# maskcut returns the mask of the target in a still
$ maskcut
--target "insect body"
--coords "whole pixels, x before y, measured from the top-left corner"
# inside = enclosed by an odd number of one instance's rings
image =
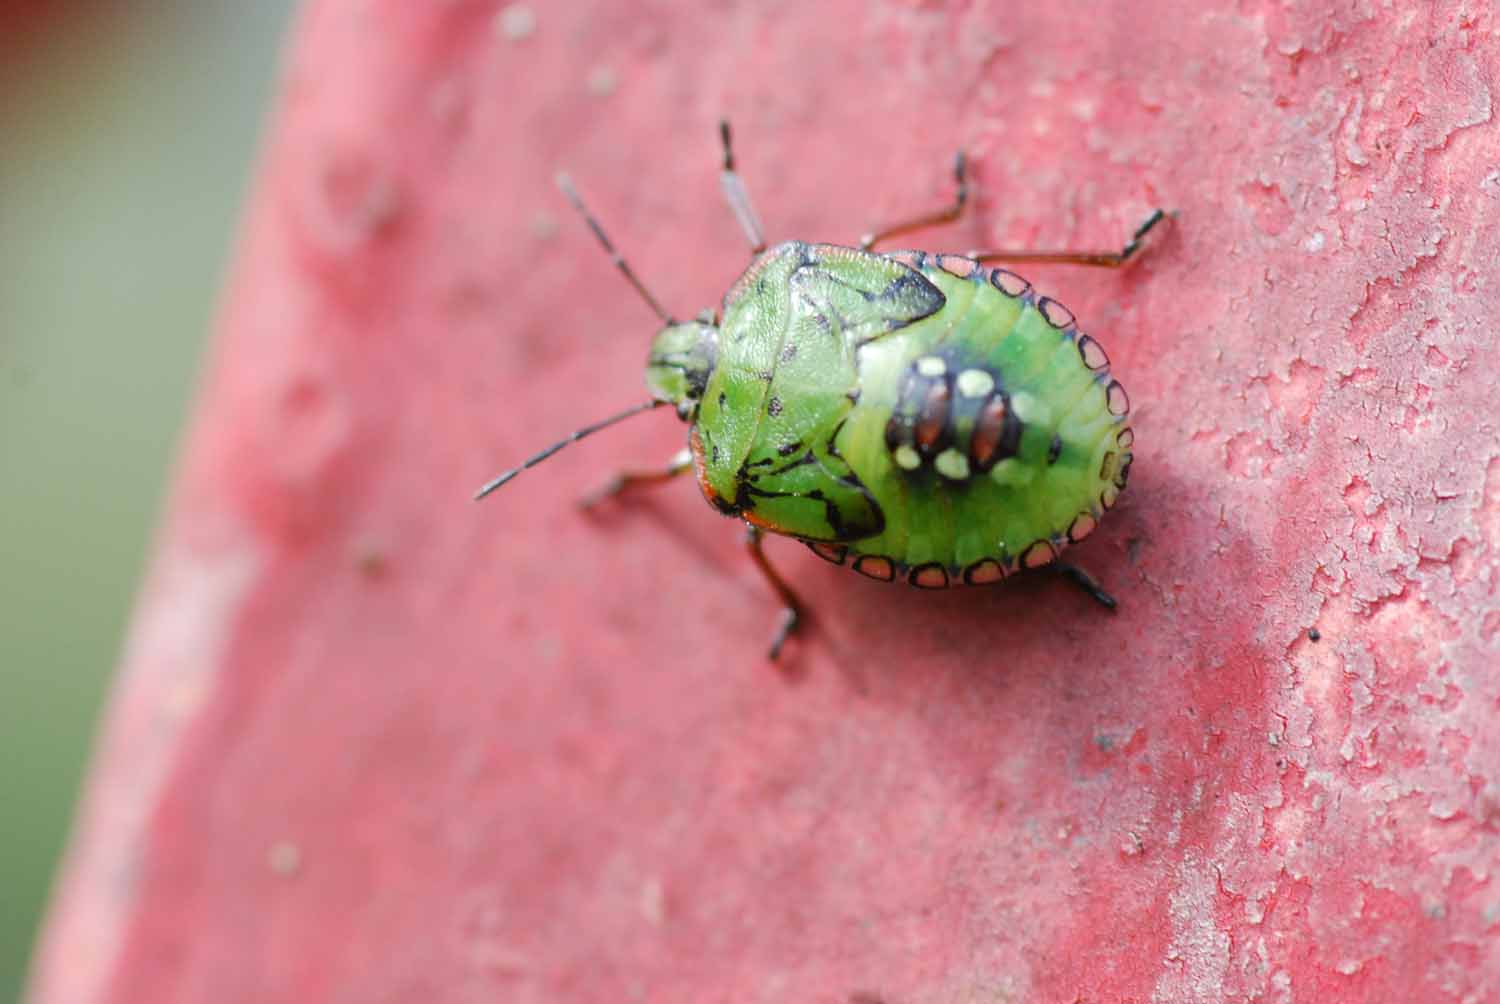
[[[771,657],[799,621],[801,605],[760,551],[764,530],[802,540],[823,558],[872,578],[931,588],[995,582],[1022,570],[1055,567],[1111,608],[1115,601],[1080,570],[1056,562],[1063,548],[1089,534],[1125,486],[1133,454],[1128,399],[1097,340],[1078,331],[1071,313],[1008,270],[986,268],[984,262],[1030,260],[1118,266],[1128,260],[1164,214],[1154,213],[1121,252],[982,252],[967,256],[872,250],[881,239],[959,217],[967,195],[963,157],[957,163],[958,194],[953,207],[867,235],[858,248],[790,241],[767,250],[733,163],[725,125],[724,189],[757,255],[715,313],[679,324],[662,311],[618,255],[564,178],[564,189],[626,276],[664,320],[649,352],[646,377],[652,401],[577,433],[485,486],[482,496],[574,440],[652,406],[671,405],[689,425],[689,449],[664,470],[621,475],[588,502],[692,470],[712,506],[749,524],[751,554],[785,604]]]
[[[1034,296],[1023,279],[1007,271],[986,269],[970,258],[909,252],[883,255],[837,246],[788,243],[763,254],[726,298],[722,326],[699,329],[701,398],[672,399],[672,387],[652,388],[690,415],[694,467],[705,496],[722,512],[809,543],[819,555],[876,579],[902,579],[919,588],[993,582],[1019,569],[1048,566],[1068,543],[1087,535],[1124,485],[1131,459],[1127,398],[1096,341],[1076,331],[1070,314],[1055,302]]]

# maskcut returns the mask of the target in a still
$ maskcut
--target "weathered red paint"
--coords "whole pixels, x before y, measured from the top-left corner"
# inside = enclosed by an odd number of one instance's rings
[[[1484,1001],[1500,999],[1500,574],[1500,451],[1494,394],[1500,194],[1493,106],[1498,22],[1478,4],[1204,6],[1194,0],[1096,4],[539,5],[533,34],[510,41],[488,3],[319,0],[302,20],[202,399],[34,986],[33,1001],[842,1001],[859,992],[886,1001]],[[684,483],[585,519],[569,504],[619,465],[655,462],[681,446],[682,426],[659,414],[568,451],[477,507],[466,497],[485,477],[580,423],[636,399],[652,320],[550,186],[567,166],[652,289],[683,316],[715,299],[745,265],[739,232],[716,194],[714,121],[735,119],[741,168],[774,237],[849,241],[872,222],[941,204],[953,148],[969,150],[979,198],[975,220],[923,242],[934,248],[1114,243],[1155,204],[1182,211],[1176,234],[1127,274],[1055,270],[1042,277],[1103,337],[1136,401],[1139,463],[1111,521],[1075,553],[1122,599],[1117,617],[1049,579],[933,594],[861,581],[783,543],[771,557],[814,601],[817,630],[788,648],[793,682],[763,664],[776,603],[740,550],[740,535]]]

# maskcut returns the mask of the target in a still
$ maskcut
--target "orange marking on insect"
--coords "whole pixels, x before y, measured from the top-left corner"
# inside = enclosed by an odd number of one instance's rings
[[[970,445],[970,458],[975,465],[981,468],[988,467],[996,457],[1004,432],[1007,409],[1004,399],[997,395],[991,398],[980,413],[975,425]]]
[[[751,506],[738,511],[737,515],[751,525],[775,533],[782,532],[780,526],[771,519],[760,514]]]
[[[1117,380],[1112,380],[1106,390],[1108,408],[1113,415],[1122,416],[1129,412],[1129,398],[1122,385]]]
[[[727,509],[722,498],[710,483],[707,476],[703,444],[698,426],[694,424],[691,429],[690,436],[690,448],[692,456],[695,474],[701,490],[706,500],[717,509],[723,510]]]
[[[1068,540],[1073,543],[1078,543],[1090,534],[1097,526],[1097,519],[1090,513],[1085,512],[1080,514],[1074,519],[1067,532]]]
[[[980,266],[976,260],[959,255],[945,254],[938,257],[937,262],[940,269],[959,278],[970,278]]]
[[[1028,547],[1022,556],[1021,563],[1026,569],[1036,569],[1044,567],[1056,560],[1057,556],[1056,550],[1049,540],[1039,540]]]
[[[817,555],[825,560],[837,565],[844,565],[848,552],[848,547],[844,545],[837,545],[821,542],[807,541],[809,548]]]
[[[1049,324],[1060,329],[1067,328],[1075,324],[1075,318],[1072,312],[1062,305],[1049,297],[1043,296],[1037,302],[1037,307]]]
[[[922,405],[914,432],[916,446],[924,453],[930,453],[938,443],[947,423],[949,407],[949,391],[946,381],[940,379],[934,381],[928,390],[926,398]]]
[[[981,585],[1000,581],[1005,575],[1004,567],[996,559],[985,558],[967,567],[964,572],[964,581],[971,585]]]
[[[1077,340],[1077,347],[1084,363],[1090,370],[1098,371],[1106,368],[1109,364],[1108,356],[1100,344],[1090,336],[1084,335]]]
[[[750,266],[724,296],[723,304],[726,308],[742,297],[754,284],[771,263],[775,256],[771,254],[762,254]]]
[[[1031,284],[1019,275],[1004,269],[993,269],[990,273],[990,283],[1005,295],[1015,298],[1022,296],[1031,288]]]
[[[915,269],[920,268],[926,257],[924,252],[913,250],[902,250],[883,253],[886,258]]]
[[[892,581],[895,573],[895,566],[890,558],[878,555],[865,555],[857,558],[852,567],[855,572],[880,581]]]
[[[908,583],[919,588],[936,589],[946,588],[949,584],[949,578],[947,570],[941,564],[932,563],[912,569],[908,577]]]

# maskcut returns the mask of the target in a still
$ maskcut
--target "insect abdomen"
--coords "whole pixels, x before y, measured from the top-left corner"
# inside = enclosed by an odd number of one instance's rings
[[[1052,561],[1063,548],[1087,535],[1116,498],[1128,475],[1133,435],[1128,424],[1128,398],[1109,374],[1107,358],[1097,342],[1077,331],[1071,314],[1054,301],[1036,296],[1024,281],[1008,271],[980,269],[968,260],[906,253],[905,258],[945,293],[943,310],[860,350],[860,401],[840,438],[840,448],[876,498],[887,519],[882,534],[851,543],[843,560],[878,578],[904,578],[922,587],[991,581],[1024,567],[1039,567]]]

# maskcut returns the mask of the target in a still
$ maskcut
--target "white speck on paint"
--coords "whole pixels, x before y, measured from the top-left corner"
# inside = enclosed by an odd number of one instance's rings
[[[511,4],[498,12],[495,23],[498,33],[508,41],[517,42],[524,40],[534,33],[536,26],[536,13],[526,4]]]
[[[1303,241],[1303,249],[1310,254],[1315,254],[1321,251],[1325,244],[1326,238],[1323,232],[1320,230],[1314,232]]]
[[[531,218],[529,228],[531,235],[538,240],[548,240],[555,236],[559,228],[558,220],[545,210],[539,210]]]
[[[618,78],[613,68],[602,64],[590,71],[585,84],[590,94],[596,97],[606,97],[614,93],[618,85]]]
[[[275,842],[269,849],[267,855],[267,862],[272,872],[280,876],[288,877],[296,874],[300,869],[302,858],[301,851],[298,845],[292,842],[283,840]]]

